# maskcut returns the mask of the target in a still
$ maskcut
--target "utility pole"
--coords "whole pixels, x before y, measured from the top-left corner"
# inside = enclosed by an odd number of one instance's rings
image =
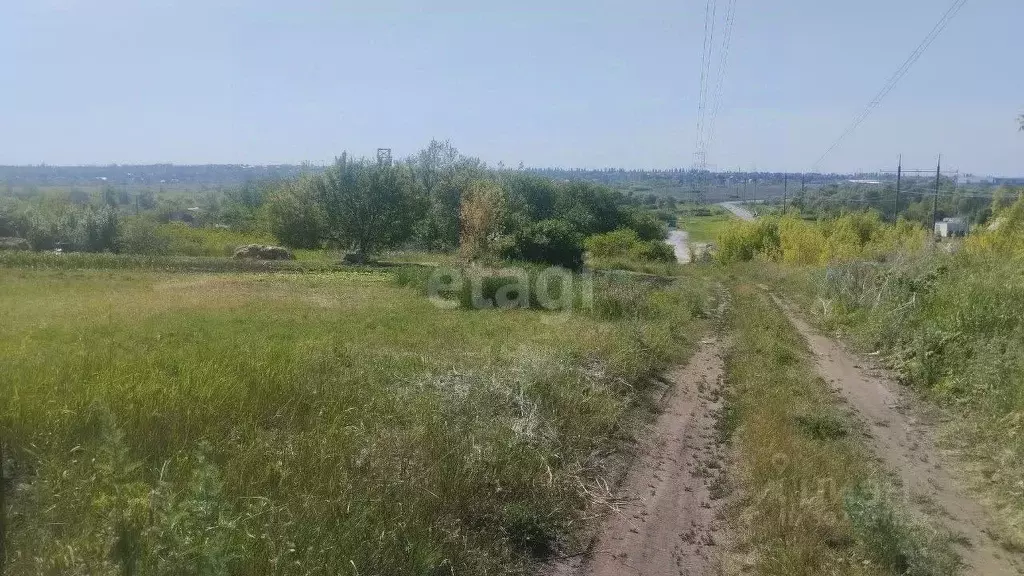
[[[933,224],[932,229],[934,234],[935,226],[937,222],[937,206],[939,193],[941,174],[941,155],[940,153],[938,160],[936,173],[935,190],[933,201]]]
[[[902,165],[902,155],[900,154],[898,159],[897,180],[895,193],[894,214],[894,222],[898,219],[900,211],[899,208],[899,197],[901,189]]]
[[[782,211],[784,215],[786,211],[787,196],[788,192],[788,173],[784,173],[784,192],[783,196]]]

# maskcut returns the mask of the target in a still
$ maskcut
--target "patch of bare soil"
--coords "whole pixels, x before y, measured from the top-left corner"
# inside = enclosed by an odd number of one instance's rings
[[[1023,574],[1022,558],[1001,548],[989,533],[990,518],[985,509],[958,485],[950,471],[946,456],[937,446],[935,429],[923,406],[915,403],[912,392],[901,386],[878,368],[869,368],[867,362],[859,359],[835,341],[816,332],[784,303],[776,298],[792,323],[806,339],[817,359],[820,374],[865,422],[873,448],[884,465],[897,474],[908,497],[908,505],[946,529],[955,536],[968,573],[988,576]]]
[[[721,408],[721,391],[724,375],[722,344],[710,339],[703,342],[689,364],[666,375],[673,386],[665,395],[664,410],[657,422],[654,432],[625,478],[618,492],[616,501],[587,554],[557,561],[545,568],[544,573],[561,576],[621,576],[633,574],[648,576],[694,576],[710,574],[717,570],[716,548],[718,532],[722,526],[720,491],[723,455],[717,440],[716,417]]]

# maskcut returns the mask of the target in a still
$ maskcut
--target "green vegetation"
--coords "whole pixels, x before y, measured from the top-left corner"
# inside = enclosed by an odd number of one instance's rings
[[[152,574],[356,574],[525,573],[532,556],[548,552],[557,539],[571,538],[587,503],[585,488],[606,472],[598,456],[631,436],[647,406],[647,385],[667,363],[681,361],[700,334],[709,296],[698,276],[661,287],[623,277],[596,283],[595,306],[569,314],[530,310],[443,310],[384,271],[289,274],[187,274],[132,270],[33,269],[28,262],[9,263],[0,280],[0,429],[3,433],[7,506],[7,573]],[[102,258],[124,262],[125,256],[26,254],[34,258]]]
[[[855,434],[846,433],[858,426],[840,412],[826,382],[818,377],[805,342],[765,293],[742,281],[735,286],[731,317],[736,336],[727,360],[726,407],[720,421],[721,432],[733,446],[737,457],[731,480],[741,497],[731,506],[730,520],[736,536],[735,553],[753,562],[754,574],[783,576],[831,574],[944,576],[957,573],[957,558],[951,551],[948,541],[909,516],[898,499],[889,495],[892,490],[873,467],[870,456]]]
[[[667,202],[645,204],[643,199],[585,181],[553,181],[527,172],[490,169],[478,159],[462,155],[447,142],[435,142],[407,160],[384,164],[341,156],[332,166],[321,170],[309,169],[288,178],[247,182],[234,188],[187,196],[137,192],[134,203],[128,191],[106,187],[91,194],[75,189],[38,191],[0,198],[0,236],[27,239],[31,248],[38,251],[60,248],[62,252],[102,252],[154,256],[230,256],[239,245],[277,243],[293,249],[349,252],[348,261],[364,263],[389,250],[451,253],[457,250],[465,260],[488,262],[507,259],[579,269],[583,264],[584,238],[627,228],[648,244],[646,259],[661,259],[660,244],[673,217]]]
[[[854,533],[864,552],[872,561],[892,574],[907,576],[935,576],[958,574],[962,568],[960,560],[951,548],[948,539],[914,521],[901,511],[898,497],[878,484],[863,483],[847,491],[844,500],[844,509],[849,519]]]
[[[642,240],[634,229],[620,229],[615,231],[589,237],[584,244],[591,257],[591,264],[596,267],[609,267],[601,264],[610,261],[659,262],[675,262],[676,258],[672,247],[661,240]]]
[[[949,408],[952,421],[948,427],[950,445],[959,448],[979,489],[994,503],[1001,517],[1001,538],[1008,547],[1024,548],[1024,509],[1018,480],[1024,476],[1024,394],[1020,385],[1024,373],[1024,311],[1020,306],[1024,293],[1024,200],[998,214],[999,227],[968,238],[963,249],[954,254],[941,250],[926,250],[876,263],[854,262],[821,271],[780,271],[795,293],[801,293],[825,325],[845,331],[863,350],[881,352],[903,380]]]
[[[884,224],[877,212],[849,212],[838,218],[809,222],[792,213],[779,217],[763,217],[753,222],[733,221],[719,234],[717,258],[722,263],[749,261],[756,257],[771,261],[800,265],[814,265],[882,258],[900,251],[922,250],[929,235],[927,231],[902,219],[894,225]]]
[[[306,169],[223,189],[130,196],[127,190],[50,189],[0,198],[0,235],[27,239],[32,251],[0,251],[0,436],[6,574],[525,574],[591,522],[593,492],[610,474],[608,457],[642,430],[652,381],[666,366],[683,361],[703,333],[713,299],[709,277],[729,276],[734,301],[722,432],[737,456],[727,480],[739,490],[729,514],[739,552],[758,574],[940,575],[957,571],[947,541],[912,518],[867,454],[858,424],[837,408],[826,383],[815,376],[807,346],[756,282],[784,286],[829,328],[841,330],[866,350],[879,351],[906,381],[955,411],[949,435],[976,467],[975,479],[1003,515],[1000,534],[1008,547],[1024,547],[1020,478],[1024,476],[1024,314],[1024,201],[999,193],[979,217],[995,227],[938,250],[918,215],[889,224],[881,211],[833,212],[798,195],[785,215],[767,203],[758,222],[743,223],[717,207],[681,205],[634,181],[626,193],[592,182],[546,178],[529,170],[496,170],[442,142],[433,142],[417,155],[390,164],[342,158],[325,170]],[[714,241],[718,263],[681,267],[663,240],[671,224],[686,230],[694,242]],[[266,262],[229,259],[238,245],[279,243],[294,249],[297,260]],[[664,187],[683,185],[679,175],[663,175]]]
[[[691,242],[704,243],[715,242],[720,235],[735,218],[728,211],[718,206],[685,205],[680,207],[676,226],[680,229],[686,231]]]

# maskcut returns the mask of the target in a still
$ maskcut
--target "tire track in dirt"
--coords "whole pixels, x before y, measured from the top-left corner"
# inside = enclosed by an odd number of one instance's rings
[[[555,563],[543,573],[561,576],[696,576],[716,572],[716,536],[723,523],[718,490],[724,458],[717,440],[716,419],[722,405],[721,391],[724,377],[723,345],[716,339],[706,339],[688,364],[666,375],[673,387],[666,394],[663,413],[659,417],[652,436],[643,447],[620,487],[617,501],[623,503],[613,508],[587,554]]]
[[[772,295],[790,321],[805,338],[817,359],[819,373],[865,422],[876,454],[889,469],[896,472],[908,497],[908,504],[917,512],[932,519],[957,536],[958,548],[967,566],[968,573],[988,576],[1024,574],[1021,558],[1001,548],[989,534],[990,519],[984,508],[959,487],[948,469],[946,458],[937,446],[935,430],[925,422],[924,411],[915,405],[912,396],[898,384],[879,371],[868,371],[856,357],[835,341],[816,332],[784,302]]]

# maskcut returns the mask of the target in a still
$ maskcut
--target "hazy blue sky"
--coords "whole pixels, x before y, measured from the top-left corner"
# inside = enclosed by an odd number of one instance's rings
[[[451,140],[463,152],[512,165],[663,167],[691,165],[694,147],[704,0],[525,0],[497,2],[458,0],[356,2],[317,0],[0,0],[0,164],[276,162],[327,161],[344,150],[368,156],[378,147],[392,147],[398,157],[410,154],[434,138]],[[720,168],[806,171],[861,107],[870,99],[950,5],[946,0],[739,0],[719,126],[709,162]],[[1024,134],[1016,131],[1015,117],[1024,111],[1024,46],[1020,38],[1024,9],[1022,0],[969,0],[962,12],[875,114],[822,167],[833,170],[872,170],[893,165],[900,151],[913,167],[932,165],[941,151],[949,167],[978,173],[1024,174]]]

